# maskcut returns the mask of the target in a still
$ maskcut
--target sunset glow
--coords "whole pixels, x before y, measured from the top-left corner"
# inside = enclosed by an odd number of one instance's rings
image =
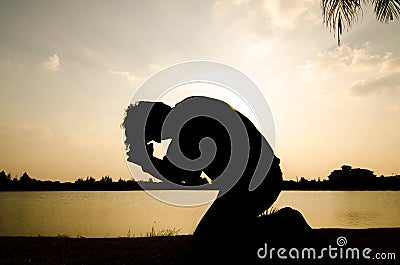
[[[285,180],[303,176],[310,178],[326,178],[332,170],[346,164],[373,170],[376,175],[400,174],[400,45],[400,24],[395,20],[387,24],[378,23],[370,7],[364,10],[363,19],[342,37],[342,45],[338,48],[335,36],[322,25],[320,0],[278,1],[237,1],[129,1],[116,3],[108,1],[25,1],[0,2],[0,169],[19,176],[26,170],[32,178],[66,181],[73,181],[80,177],[109,175],[116,179],[131,179],[130,174],[125,162],[121,124],[125,110],[134,91],[148,78],[159,70],[170,65],[189,60],[207,60],[220,62],[234,67],[249,77],[261,90],[272,112],[276,130],[276,155],[280,158]],[[224,99],[255,122],[248,107],[230,92],[192,85],[163,96],[165,101],[177,101],[183,92],[203,93]]]

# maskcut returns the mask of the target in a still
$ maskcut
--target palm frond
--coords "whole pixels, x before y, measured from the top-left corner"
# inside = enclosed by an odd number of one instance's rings
[[[338,44],[340,47],[341,36],[344,30],[347,30],[356,23],[360,14],[362,15],[362,9],[361,4],[367,2],[372,3],[378,21],[387,23],[395,18],[399,21],[400,15],[400,0],[321,0],[321,6],[324,25],[337,36]]]
[[[374,11],[378,20],[378,21],[387,23],[389,21],[395,19],[393,18],[399,19],[400,9],[400,0],[372,0],[372,2],[374,6]]]
[[[340,46],[340,39],[342,34],[344,30],[349,28],[358,21],[358,16],[362,13],[361,4],[361,0],[321,0],[321,5],[322,11],[323,21],[326,27],[333,31],[336,36],[337,33],[338,45]]]

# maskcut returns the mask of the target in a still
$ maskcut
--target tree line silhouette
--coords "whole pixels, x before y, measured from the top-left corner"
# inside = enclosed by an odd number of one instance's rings
[[[139,183],[134,180],[126,180],[120,179],[117,181],[113,181],[112,177],[108,176],[104,176],[99,180],[95,180],[93,177],[89,176],[85,179],[79,178],[74,182],[46,181],[39,180],[32,178],[25,172],[20,178],[16,177],[12,178],[10,173],[6,174],[5,171],[0,171],[0,191],[93,191],[106,191],[110,190],[112,191],[135,190],[141,190]]]
[[[148,181],[125,180],[120,178],[115,182],[111,176],[103,176],[99,181],[90,176],[83,178],[79,178],[73,182],[47,181],[38,180],[29,176],[27,172],[23,173],[21,177],[16,176],[12,178],[11,173],[6,173],[4,170],[0,172],[0,191],[122,191],[150,189],[158,190],[169,189],[169,185],[161,182],[156,182],[151,179]],[[321,180],[320,178],[311,180],[301,177],[300,180],[283,180],[282,190],[400,190],[400,175],[384,176],[382,175],[378,177],[371,171],[366,169],[352,168],[349,166],[344,165],[341,170],[333,170],[327,179]]]

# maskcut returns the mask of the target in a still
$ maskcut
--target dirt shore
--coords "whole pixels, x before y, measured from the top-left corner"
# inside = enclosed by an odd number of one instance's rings
[[[183,235],[184,236],[161,237],[123,238],[73,238],[51,237],[0,237],[0,264],[127,264],[193,264],[194,260],[191,248],[191,236]],[[348,263],[365,264],[400,264],[400,228],[382,228],[378,229],[319,229],[315,230],[325,245],[337,247],[337,238],[341,236],[346,238],[348,247],[370,247],[375,253],[395,253],[395,259],[377,260],[353,260]],[[335,260],[332,264],[342,264],[344,260]],[[275,264],[270,260],[261,264]],[[311,264],[319,264],[314,262]]]

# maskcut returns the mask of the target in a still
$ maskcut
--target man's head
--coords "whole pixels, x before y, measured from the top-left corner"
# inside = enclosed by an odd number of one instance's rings
[[[161,142],[161,132],[164,120],[172,108],[162,102],[147,102],[143,101],[133,105],[128,106],[122,126],[125,130],[125,136],[126,138],[125,143],[128,150],[127,154],[128,156],[128,161],[139,164],[141,164],[141,156],[146,155],[142,151],[143,144],[146,144],[152,141]]]

